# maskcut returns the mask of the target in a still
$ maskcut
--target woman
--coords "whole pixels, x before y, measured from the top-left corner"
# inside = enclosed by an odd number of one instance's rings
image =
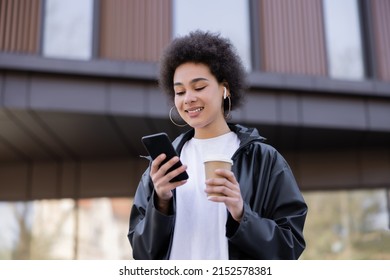
[[[174,101],[174,107],[190,129],[175,139],[173,143],[184,165],[166,174],[167,170],[178,161],[177,156],[158,168],[165,157],[164,153],[156,158],[143,175],[136,192],[130,218],[130,225],[128,237],[133,249],[134,259],[298,259],[305,247],[303,229],[307,211],[307,207],[289,167],[284,158],[259,135],[256,129],[228,123],[227,118],[232,110],[240,105],[244,88],[245,72],[240,59],[230,41],[217,34],[197,31],[174,40],[167,48],[162,58],[159,83],[164,92]],[[222,177],[205,180],[203,161],[205,157],[211,153],[222,154],[233,160],[232,170],[218,169],[214,172]],[[185,170],[190,175],[188,180],[172,183],[168,181]],[[221,196],[207,197],[211,193],[217,193]]]

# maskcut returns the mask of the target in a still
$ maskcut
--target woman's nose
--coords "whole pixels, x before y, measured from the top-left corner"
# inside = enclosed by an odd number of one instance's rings
[[[194,92],[189,90],[189,91],[186,92],[184,101],[186,105],[187,104],[188,104],[192,102],[196,101],[196,96]]]

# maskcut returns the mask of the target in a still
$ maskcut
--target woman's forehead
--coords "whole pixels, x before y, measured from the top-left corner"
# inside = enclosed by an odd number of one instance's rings
[[[215,79],[211,73],[209,68],[207,65],[199,63],[188,62],[188,63],[181,64],[181,65],[176,68],[173,79],[174,80],[174,84],[181,83],[197,82],[203,80],[210,80],[214,78]]]

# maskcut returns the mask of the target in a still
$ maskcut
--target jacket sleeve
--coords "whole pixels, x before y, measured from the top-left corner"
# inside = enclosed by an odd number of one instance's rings
[[[142,177],[136,192],[130,216],[128,238],[132,247],[134,259],[167,259],[174,222],[174,215],[166,215],[162,213],[155,208],[154,197],[155,195],[153,186],[149,174],[149,170],[148,168]]]
[[[282,156],[275,150],[268,147],[264,150],[263,146],[261,153],[256,156],[256,152],[252,154],[252,161],[250,170],[244,171],[239,180],[244,202],[244,211],[242,219],[239,224],[229,215],[227,223],[227,235],[231,247],[234,248],[231,252],[231,258],[264,259],[298,259],[305,247],[305,243],[303,235],[303,229],[307,211],[307,206],[300,191],[290,168]],[[248,173],[252,173],[249,177]]]

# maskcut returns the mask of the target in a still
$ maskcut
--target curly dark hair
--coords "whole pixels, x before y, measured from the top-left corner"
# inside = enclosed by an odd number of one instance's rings
[[[231,101],[231,111],[237,108],[243,103],[243,92],[246,86],[246,72],[242,64],[241,58],[237,55],[235,47],[232,44],[229,39],[221,37],[219,33],[213,33],[196,30],[183,37],[175,38],[165,50],[161,58],[160,64],[159,85],[164,92],[174,101],[173,79],[176,68],[184,63],[189,62],[202,63],[209,67],[210,71],[219,83],[225,83],[230,91]],[[225,102],[224,106],[226,111],[228,108],[228,102]]]

